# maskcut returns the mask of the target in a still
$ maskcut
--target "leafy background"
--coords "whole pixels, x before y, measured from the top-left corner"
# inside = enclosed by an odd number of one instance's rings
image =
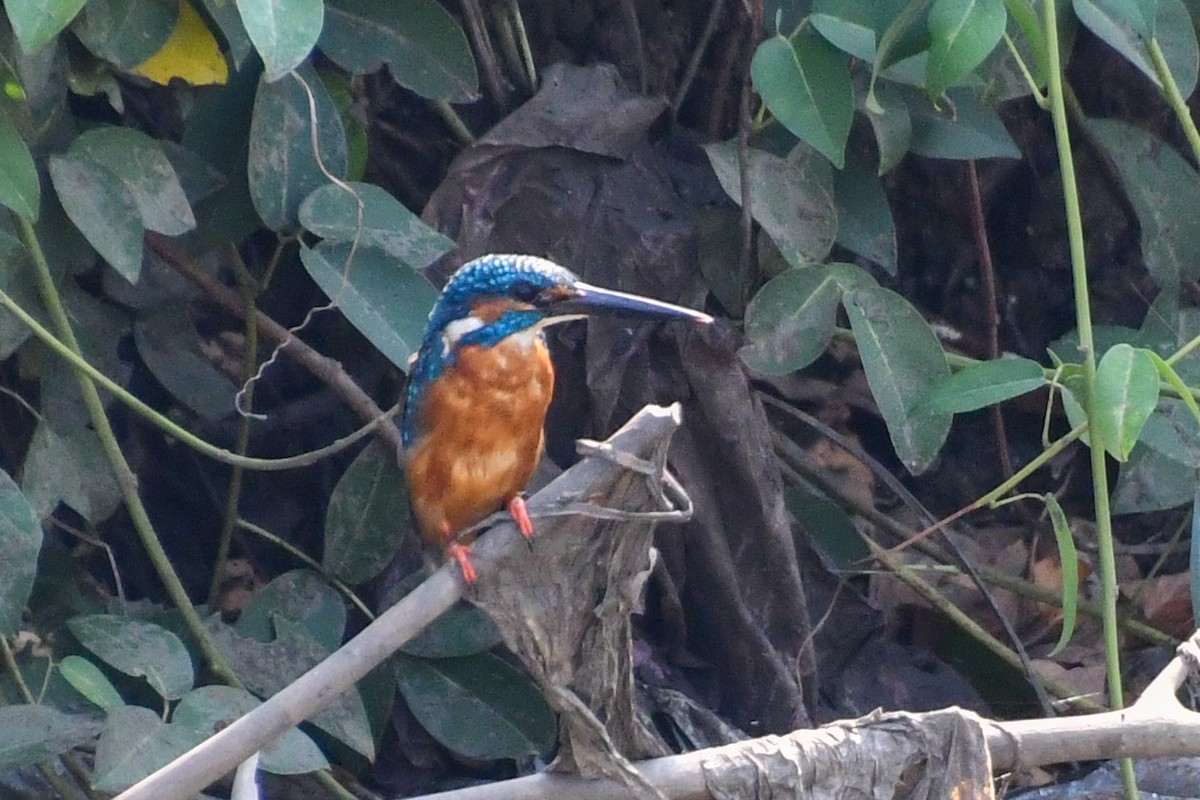
[[[1105,699],[1100,607],[1117,598],[1087,589],[1093,570],[1120,582],[1129,686],[1142,679],[1131,653],[1169,647],[1193,626],[1187,542],[1200,448],[1196,408],[1197,142],[1186,104],[1197,83],[1196,4],[1177,0],[1058,1],[1056,36],[1047,36],[1045,5],[1024,0],[835,0],[694,4],[506,3],[364,0],[8,0],[0,32],[0,291],[0,624],[5,659],[0,764],[7,786],[35,792],[118,791],[289,683],[421,578],[391,423],[341,442],[394,404],[440,282],[463,260],[499,250],[550,255],[592,281],[708,308],[722,319],[710,333],[688,333],[603,320],[554,332],[560,386],[548,428],[549,453],[564,466],[579,435],[604,437],[645,401],[685,403],[671,462],[697,504],[693,522],[658,534],[661,559],[638,621],[637,675],[661,737],[678,750],[888,708],[926,709],[954,702],[996,714],[1031,715],[1052,696]],[[409,794],[536,769],[555,749],[554,715],[504,653],[486,616],[464,606],[262,757],[280,792],[348,792],[326,768],[336,762],[366,786]],[[890,546],[968,505],[975,514],[910,551],[939,572],[940,605],[888,572],[865,571],[869,539]],[[1049,97],[1051,39],[1061,45],[1079,188],[1058,161]],[[1108,515],[1092,506],[1093,485],[1112,471],[1117,559],[1106,565]],[[1064,194],[1080,198],[1087,246],[1072,253]],[[995,509],[1017,473],[1028,496]],[[976,571],[991,597],[957,574]]]

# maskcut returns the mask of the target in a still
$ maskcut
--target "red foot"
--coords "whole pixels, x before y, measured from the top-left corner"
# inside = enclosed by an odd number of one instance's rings
[[[514,519],[522,535],[527,539],[531,539],[534,534],[533,524],[528,512],[524,498],[518,495],[513,497],[507,504],[507,509]]]
[[[474,584],[477,579],[477,572],[470,559],[471,550],[471,546],[456,542],[451,542],[447,547],[447,554],[459,563],[464,581],[468,584]]]

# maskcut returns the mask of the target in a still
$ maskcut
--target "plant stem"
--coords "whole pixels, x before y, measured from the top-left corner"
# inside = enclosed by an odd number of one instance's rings
[[[1196,162],[1200,164],[1200,134],[1189,109],[1170,70],[1157,39],[1153,39],[1146,45],[1157,76],[1161,82],[1164,96],[1171,107],[1186,136]]]
[[[1062,179],[1071,258],[1077,323],[1084,374],[1088,420],[1096,420],[1096,353],[1090,313],[1090,303],[1082,220],[1064,97],[1063,72],[1058,36],[1056,3],[1048,0],[1043,6],[1048,62],[1048,94]],[[1110,706],[1116,711],[1124,707],[1120,661],[1116,571],[1105,450],[1102,432],[1096,425],[1090,425],[1090,453],[1100,572],[1102,615]],[[1138,796],[1131,760],[1122,759],[1122,773],[1127,799],[1135,800]]]
[[[191,635],[213,673],[229,685],[241,687],[241,682],[205,628],[203,621],[187,594],[156,533],[138,493],[138,479],[123,455],[95,385],[85,372],[77,369],[76,376],[92,424],[119,485],[130,519],[154,568],[172,601],[177,606]],[[27,219],[13,214],[22,239],[34,265],[41,298],[62,341],[71,352],[82,360],[81,351],[34,228]]]
[[[156,411],[91,365],[81,355],[43,326],[6,293],[0,289],[0,304],[30,328],[36,337],[54,352],[63,358],[79,373],[98,384],[139,415],[171,437],[220,462],[259,471],[279,471],[309,466],[348,447],[373,432],[384,422],[399,412],[399,406],[395,406],[354,432],[322,448],[295,456],[275,459],[266,459],[249,457],[217,447],[186,430]]]

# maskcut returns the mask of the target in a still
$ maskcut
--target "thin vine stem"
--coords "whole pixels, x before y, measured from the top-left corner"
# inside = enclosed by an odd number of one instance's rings
[[[167,434],[206,456],[223,463],[257,471],[280,471],[309,466],[328,456],[338,453],[374,432],[378,426],[396,415],[399,410],[398,404],[352,433],[316,450],[285,458],[269,459],[249,457],[215,446],[181,427],[149,406],[98,370],[65,342],[43,326],[4,291],[0,289],[0,304],[30,328],[34,335],[53,351],[90,380],[98,384],[140,416]]]
[[[184,623],[212,672],[223,682],[236,687],[242,687],[241,681],[210,635],[171,563],[153,526],[138,491],[138,480],[120,448],[96,386],[90,376],[81,370],[76,370],[76,376],[91,422],[118,483],[130,520],[155,571],[183,618]],[[45,254],[31,222],[22,216],[13,215],[23,243],[33,263],[41,298],[66,348],[82,362],[81,351],[66,310],[53,279]]]
[[[1075,304],[1086,396],[1084,400],[1089,421],[1096,419],[1096,377],[1097,363],[1091,317],[1084,234],[1064,94],[1064,76],[1058,36],[1056,2],[1043,2],[1043,15],[1048,57],[1048,94],[1062,180],[1072,269]],[[1110,707],[1117,711],[1124,707],[1119,642],[1119,621],[1117,613],[1117,584],[1109,492],[1103,432],[1094,425],[1090,427],[1090,455],[1099,558],[1103,626]],[[1126,795],[1131,800],[1136,800],[1138,794],[1131,760],[1122,759],[1122,774]]]

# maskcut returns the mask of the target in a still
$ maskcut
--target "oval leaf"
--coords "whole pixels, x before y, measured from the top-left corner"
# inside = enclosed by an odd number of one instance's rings
[[[0,112],[0,203],[24,219],[33,222],[37,220],[40,200],[40,184],[36,168],[29,149],[6,115]]]
[[[56,666],[64,679],[92,703],[106,711],[125,704],[117,690],[101,670],[88,659],[75,655],[68,655]]]
[[[1192,501],[1197,488],[1196,469],[1140,444],[1134,448],[1127,461],[1121,465],[1117,483],[1113,491],[1113,514],[1125,514],[1165,510],[1178,507]]]
[[[315,248],[302,248],[300,252],[302,262],[312,278],[362,334],[400,369],[407,370],[409,360],[419,347],[429,313],[437,299],[438,293],[424,276],[400,264],[383,252],[373,248],[361,247],[355,251],[353,263],[347,265],[351,244],[323,242]]]
[[[147,60],[167,42],[176,24],[179,14],[179,3],[159,0],[88,0],[86,8],[72,27],[74,33],[92,53],[124,70],[129,70]]]
[[[398,657],[396,664],[398,687],[416,718],[433,737],[452,750],[468,758],[483,759],[510,758],[540,754],[553,743],[556,732],[555,715],[533,684],[512,666],[491,654],[483,653],[462,658],[430,660]]]
[[[914,415],[933,413],[961,413],[981,409],[1027,393],[1047,384],[1041,366],[1032,360],[1021,358],[1005,358],[972,365],[958,372],[936,385],[933,389],[913,410]]]
[[[194,731],[199,742],[261,705],[261,701],[245,690],[232,687],[215,685],[197,688],[184,696],[173,713],[171,724]],[[260,769],[276,774],[303,774],[328,767],[328,760],[308,735],[296,728],[291,728],[261,753]]]
[[[237,0],[236,4],[246,32],[263,61],[265,78],[268,82],[276,81],[303,62],[316,44],[323,26],[324,6],[322,0]]]
[[[259,85],[252,114],[247,169],[251,197],[255,208],[266,225],[277,231],[294,228],[298,221],[297,214],[300,204],[315,189],[330,182],[321,167],[339,178],[344,178],[347,170],[347,147],[344,130],[337,109],[324,85],[311,68],[303,67],[290,74],[287,79],[271,82],[264,78]],[[315,123],[321,159],[319,164],[314,155],[312,130]],[[311,113],[309,98],[311,90],[315,114]]]
[[[89,160],[65,155],[50,157],[49,168],[52,181],[61,203],[68,216],[99,254],[130,283],[136,283],[141,270],[144,230],[136,201],[119,177]]]
[[[953,115],[940,111],[931,105],[926,98],[910,93],[909,111],[912,124],[911,151],[925,157],[954,159],[1019,158],[1021,154],[995,110],[979,101],[969,89],[951,88],[946,93],[953,107]]]
[[[836,313],[843,291],[850,286],[872,285],[874,281],[865,272],[850,264],[831,264],[826,266],[789,270],[774,278],[762,287],[747,307],[745,328],[748,344],[739,351],[739,355],[748,366],[769,374],[782,375],[805,367],[821,355],[831,340],[836,324]]]
[[[164,303],[153,313],[134,324],[134,340],[140,357],[160,384],[177,400],[208,421],[217,421],[233,412],[236,389],[226,376],[203,354],[200,345],[201,340],[185,303]]]
[[[26,603],[31,593],[42,541],[42,528],[30,504],[7,472],[0,470],[0,635],[11,636],[17,632]]]
[[[385,63],[390,64],[392,77],[401,85],[428,99],[459,103],[471,102],[478,98],[478,76],[469,44],[459,23],[435,0],[327,0],[327,21],[319,43],[323,53],[344,69],[355,74],[371,73]]]
[[[0,772],[7,773],[16,768],[30,766],[51,760],[56,756],[89,743],[101,729],[102,723],[93,717],[81,715],[69,715],[50,707],[41,705],[14,705],[0,707],[0,729],[5,732],[0,738]]]
[[[854,105],[847,58],[821,37],[805,27],[789,40],[779,35],[766,40],[758,48],[752,60],[751,71],[754,86],[773,115],[798,138],[812,146],[840,169],[844,164],[845,147],[853,115]]]
[[[377,575],[393,558],[407,529],[402,521],[411,519],[403,476],[395,452],[375,442],[361,452],[339,480],[330,497],[325,523],[325,548],[322,563],[323,569],[351,585],[362,583]]]
[[[402,261],[412,269],[423,269],[454,248],[454,242],[429,226],[379,186],[351,181],[352,194],[340,186],[331,184],[320,187],[305,199],[299,210],[299,222],[311,232],[323,238],[344,242],[357,241],[360,246],[375,247]]]
[[[984,61],[999,41],[1005,30],[1007,17],[1002,0],[935,0],[929,12],[928,25],[931,40],[926,70],[926,91],[934,101],[948,88],[958,82]]]
[[[1056,540],[1062,572],[1062,603],[1063,615],[1062,630],[1058,641],[1048,656],[1053,656],[1062,651],[1069,642],[1073,634],[1077,617],[1078,593],[1078,556],[1066,516],[1057,499],[1053,494],[1047,493],[1042,497],[1051,518]]]
[[[793,266],[804,266],[822,262],[832,247],[837,231],[837,217],[832,195],[832,171],[827,161],[814,156],[801,145],[785,159],[752,147],[748,155],[748,178],[752,191],[752,214]],[[709,160],[726,194],[737,203],[741,203],[741,182],[736,142],[724,142],[704,146]]]
[[[116,615],[95,614],[68,619],[67,626],[81,644],[110,666],[128,675],[144,677],[157,692],[166,699],[178,699],[193,686],[195,676],[191,659],[182,641],[173,633],[155,624]]]
[[[1136,443],[1143,426],[1158,402],[1159,390],[1158,372],[1148,353],[1127,344],[1118,344],[1107,351],[1097,365],[1094,409],[1095,418],[1091,420],[1093,435],[1101,435],[1106,450],[1119,461],[1125,461]]]
[[[23,50],[28,53],[33,53],[40,49],[63,30],[83,7],[88,0],[6,0],[4,6],[15,35]]]
[[[912,474],[919,474],[929,466],[948,435],[952,418],[947,412],[913,416],[909,410],[937,384],[950,374],[943,352],[935,336],[917,310],[900,295],[880,287],[855,289],[846,294],[844,301],[868,383],[888,429],[892,442],[901,461]]]
[[[163,722],[154,711],[144,707],[126,705],[115,708],[109,712],[105,727],[96,747],[93,775],[93,788],[103,792],[119,793],[181,755],[199,742],[196,732],[186,727],[169,725]]]
[[[1145,32],[1146,20],[1150,19],[1157,32],[1155,36],[1168,67],[1183,97],[1188,98],[1196,87],[1200,52],[1192,19],[1184,0],[1160,0],[1156,3],[1149,3],[1144,0],[1074,0],[1073,6],[1079,21],[1133,65],[1158,87],[1162,85],[1145,46],[1153,36]]]
[[[238,633],[264,643],[270,642],[283,634],[278,625],[280,618],[293,623],[293,630],[298,630],[331,652],[341,645],[346,623],[346,609],[341,595],[322,577],[311,570],[297,569],[278,576],[259,592],[254,597],[233,626]]]
[[[1161,398],[1157,404],[1155,412],[1150,415],[1142,429],[1139,441],[1161,454],[1195,469],[1200,467],[1200,425],[1194,415],[1183,402],[1172,398]]]
[[[196,223],[189,203],[174,168],[158,142],[141,132],[127,128],[104,126],[85,132],[73,142],[68,152],[71,157],[90,162],[99,169],[111,171],[123,184],[133,198],[145,228],[171,236],[178,235],[194,228]]]

